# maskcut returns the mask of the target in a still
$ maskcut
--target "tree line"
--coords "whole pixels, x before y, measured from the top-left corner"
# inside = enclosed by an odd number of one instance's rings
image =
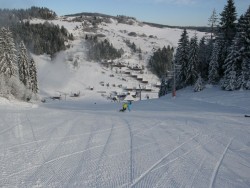
[[[47,22],[42,23],[38,24],[29,24],[31,23],[27,21],[25,22],[21,22],[11,26],[11,30],[12,30],[15,41],[23,41],[29,50],[33,53],[39,55],[44,53],[48,54],[52,57],[58,52],[66,49],[65,42],[69,40],[73,40],[73,35],[68,33],[68,31],[63,26],[59,27],[59,25],[55,25],[51,23]]]
[[[152,71],[155,74],[160,78],[164,76],[165,75],[167,76],[168,72],[167,74],[166,70],[170,70],[172,69],[172,65],[173,55],[174,49],[172,48],[168,45],[167,48],[165,46],[161,49],[156,50],[153,54],[149,60],[149,67]]]
[[[97,61],[108,60],[113,60],[117,58],[120,58],[124,52],[123,49],[117,49],[113,47],[112,43],[111,43],[106,39],[102,40],[98,40],[98,37],[96,36],[90,36],[86,35],[85,38],[86,41],[88,46],[88,59],[91,60]]]
[[[179,40],[177,49],[174,56],[173,63],[174,68],[176,77],[176,89],[180,89],[189,86],[193,86],[195,91],[199,91],[203,89],[205,83],[214,85],[218,85],[224,90],[231,91],[241,89],[250,90],[250,9],[250,5],[245,14],[241,15],[237,21],[237,15],[235,6],[233,0],[228,0],[220,16],[221,16],[219,21],[215,9],[209,19],[209,24],[211,29],[209,37],[203,37],[199,42],[196,35],[189,40],[189,37],[186,29],[184,29]],[[167,87],[167,84],[164,80],[162,83],[163,87]]]
[[[33,6],[34,7],[32,7],[28,9],[0,9],[0,26],[3,27],[10,26],[10,25],[18,23],[19,21],[32,19],[33,18],[37,18],[41,19],[50,20],[55,19],[57,15],[56,14],[54,11],[50,10],[47,8],[41,8]]]

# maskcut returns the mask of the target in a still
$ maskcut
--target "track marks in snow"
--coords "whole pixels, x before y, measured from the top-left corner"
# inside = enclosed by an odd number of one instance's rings
[[[132,184],[133,180],[134,172],[134,166],[133,151],[133,135],[131,125],[126,119],[123,119],[123,120],[126,124],[128,129],[129,139],[130,143],[129,144],[130,155],[129,155],[130,157],[129,162],[130,160],[129,165],[129,184]]]
[[[174,148],[173,150],[168,153],[162,158],[153,165],[136,179],[134,181],[131,185],[131,188],[135,186],[137,184],[148,174],[161,163],[170,155],[177,150],[187,143],[191,141],[198,136],[199,136],[199,133],[195,135],[186,141]]]
[[[143,178],[144,180],[137,186],[135,187],[142,187],[149,184],[153,186],[154,184],[154,188],[159,187],[165,187],[165,185],[169,185],[171,187],[182,187],[184,183],[187,187],[192,187],[187,185],[192,184],[195,177],[193,177],[191,183],[190,181],[191,179],[190,170],[188,174],[187,171],[191,169],[188,168],[191,167],[197,166],[197,162],[192,161],[192,159],[188,155],[192,153],[197,149],[196,153],[200,153],[209,142],[214,141],[214,137],[207,136],[198,134],[197,138],[201,139],[203,139],[199,141],[195,138],[190,140],[183,145],[187,144],[187,147],[181,147],[173,152],[154,168],[144,177]],[[200,164],[198,168],[197,173],[201,170],[201,167],[205,161],[204,156],[202,160],[202,164]],[[188,149],[188,145],[189,145],[194,146],[190,149]],[[183,173],[184,170],[186,170],[186,173]],[[174,183],[178,182],[178,184],[177,185]],[[174,179],[177,178],[178,180]]]
[[[110,130],[110,132],[105,144],[103,148],[102,153],[101,153],[96,166],[95,172],[97,172],[95,180],[96,184],[96,187],[101,187],[101,184],[100,179],[102,171],[100,170],[101,166],[101,162],[104,160],[104,156],[110,142],[111,138],[114,128],[114,124],[115,123],[111,122],[112,126]]]
[[[64,151],[61,149],[63,148],[62,146],[65,141],[67,137],[67,135],[70,135],[75,125],[76,124],[72,123],[77,120],[70,119],[65,123],[64,129],[61,129],[61,134],[65,136],[62,136],[62,139],[58,140],[58,142],[51,144],[51,140],[48,140],[48,142],[45,146],[49,147],[48,148],[48,150],[47,154],[45,154],[46,148],[41,149],[45,152],[42,153],[43,157],[43,161],[41,165],[39,167],[37,164],[37,167],[35,171],[29,176],[26,178],[25,182],[30,182],[34,181],[38,179],[38,177],[45,177],[49,175],[47,174],[51,174],[50,178],[49,179],[57,177],[56,174],[58,173],[58,169],[51,165],[46,165],[49,163],[46,163],[56,156],[61,154],[59,153]],[[53,137],[54,136],[54,132],[56,133],[57,128],[55,127],[53,127],[52,132],[49,137]],[[59,179],[56,181],[60,181]],[[44,183],[44,181],[41,182]]]
[[[195,187],[193,186],[195,179],[200,171],[206,159],[206,157],[203,157],[203,158],[199,166],[195,171],[193,176],[191,180],[191,184],[190,187]]]
[[[228,150],[231,144],[232,144],[233,138],[231,138],[228,144],[225,148],[225,149],[220,158],[218,162],[217,162],[212,175],[210,182],[209,188],[215,187],[214,186],[215,182],[217,174],[218,174],[218,171],[226,154],[226,153]]]
[[[74,183],[76,178],[78,177],[87,161],[90,160],[91,160],[89,152],[83,152],[78,160],[78,163],[76,167],[71,174],[66,186],[66,187],[70,187]],[[95,130],[96,125],[91,127],[91,135],[90,133],[85,146],[85,151],[87,151],[91,146],[92,141],[95,133],[96,129]]]

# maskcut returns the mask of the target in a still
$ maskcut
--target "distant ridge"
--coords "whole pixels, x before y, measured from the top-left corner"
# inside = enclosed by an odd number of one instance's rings
[[[164,27],[171,28],[175,28],[182,29],[186,28],[184,29],[196,30],[202,32],[209,32],[210,30],[210,28],[205,26],[172,26],[161,24],[147,22],[143,22],[143,23],[154,27],[161,28],[166,28]]]
[[[202,32],[209,32],[210,28],[205,26],[173,26],[161,24],[156,23],[146,22],[143,21],[142,23],[155,27],[160,28],[175,28],[182,29],[186,28],[187,29],[196,30]],[[115,16],[99,13],[82,12],[82,13],[71,14],[65,15],[63,15],[68,17],[79,16],[97,16],[107,18],[111,18],[115,19],[118,17],[116,16]]]
[[[106,15],[108,14],[97,13],[83,12],[81,13],[71,14],[65,15],[63,15],[68,17],[79,16],[97,16],[111,18],[116,18],[116,16]]]

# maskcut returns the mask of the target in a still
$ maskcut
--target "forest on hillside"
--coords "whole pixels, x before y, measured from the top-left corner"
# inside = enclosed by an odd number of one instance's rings
[[[17,9],[0,9],[0,27],[10,28],[13,34],[14,40],[17,44],[23,41],[26,46],[28,50],[35,54],[39,55],[44,53],[48,54],[52,57],[58,52],[66,49],[65,41],[69,40],[73,40],[73,35],[71,34],[63,27],[46,22],[42,24],[30,24],[29,20],[33,18],[37,18],[47,20],[51,20],[57,17],[56,13],[46,8],[32,7],[26,10],[22,9],[15,10]]]

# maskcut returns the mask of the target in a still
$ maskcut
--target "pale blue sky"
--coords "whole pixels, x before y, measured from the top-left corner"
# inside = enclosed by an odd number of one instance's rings
[[[211,15],[214,8],[215,8],[218,15],[221,13],[224,7],[227,3],[227,0],[0,0],[1,8],[17,8],[15,9],[24,8],[30,8],[31,6],[46,7],[54,11],[59,15],[71,14],[83,12],[94,12],[107,14],[115,16],[118,15],[122,15],[131,16],[136,18],[140,21],[144,21],[156,23],[169,25],[188,26],[207,26],[208,22],[208,19]],[[250,4],[250,0],[234,0],[238,16],[246,12]]]

